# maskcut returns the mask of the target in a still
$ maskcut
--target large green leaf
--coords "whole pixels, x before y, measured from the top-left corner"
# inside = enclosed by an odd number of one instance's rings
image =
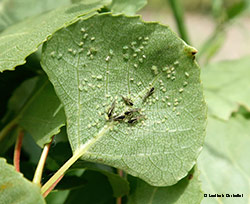
[[[33,203],[40,204],[45,204],[45,202],[41,194],[40,193],[40,188],[26,179],[19,173],[15,171],[14,167],[6,163],[5,159],[1,158],[0,159],[0,197],[1,203],[8,204],[13,204],[11,203],[20,204],[35,204]]]
[[[0,31],[1,31],[10,25],[20,21],[28,17],[36,15],[47,11],[58,7],[59,6],[67,4],[71,3],[70,2],[70,0],[52,0],[54,1],[48,0],[24,0],[26,1],[20,0],[2,0],[0,3],[1,7],[0,14]]]
[[[204,68],[202,72],[202,80],[204,84],[204,90],[206,98],[208,105],[208,112],[222,119],[229,119],[230,115],[239,108],[240,104],[250,109],[250,85],[249,81],[250,71],[249,67],[250,65],[250,58],[248,57],[243,59],[227,61],[212,64]]]
[[[129,177],[129,180],[131,184],[131,192],[129,196],[128,204],[185,204],[183,203],[192,204],[199,204],[203,198],[203,194],[201,190],[201,185],[198,179],[198,170],[192,170],[189,175],[180,181],[176,184],[172,186],[166,187],[154,187],[149,185],[143,181],[137,178]]]
[[[94,16],[87,20],[81,20],[55,33],[43,49],[42,66],[47,73],[54,86],[57,93],[64,106],[67,120],[67,127],[68,135],[74,154],[79,155],[83,154],[82,159],[107,164],[122,169],[131,174],[139,177],[156,186],[172,185],[185,176],[193,166],[201,149],[204,140],[206,111],[199,77],[200,71],[194,59],[195,49],[187,45],[181,40],[167,27],[154,23],[144,23],[138,17],[112,16],[108,14]],[[133,108],[142,108],[121,121],[107,120],[107,111],[116,100],[113,116],[122,115],[131,108],[125,104],[121,97],[131,97],[134,104]],[[153,86],[155,90],[152,96],[145,97]],[[132,122],[138,116],[138,121]]]
[[[65,116],[63,107],[55,93],[53,87],[50,82],[46,79],[41,79],[37,85],[37,89],[30,100],[26,105],[18,122],[20,126],[30,133],[40,147],[43,147],[45,144],[50,142],[52,136],[59,133],[61,127],[65,125]]]
[[[13,70],[17,65],[25,64],[25,58],[32,53],[36,51],[41,44],[46,41],[47,37],[53,34],[57,30],[61,28],[67,24],[76,20],[80,16],[85,16],[95,11],[105,5],[107,1],[98,0],[94,3],[86,4],[82,3],[76,4],[70,6],[59,8],[50,12],[31,18],[14,25],[3,31],[0,35],[0,72],[7,70]]]
[[[204,148],[198,160],[198,166],[201,172],[200,178],[202,182],[202,187],[207,196],[204,200],[204,204],[249,204],[250,186],[250,165],[249,160],[250,148],[249,150],[250,142],[250,121],[239,115],[231,118],[227,121],[223,121],[210,117],[208,119],[207,135]],[[229,197],[231,198],[226,197],[226,193],[230,195],[243,194],[243,197],[239,198]],[[224,197],[209,197],[209,194],[224,194]]]

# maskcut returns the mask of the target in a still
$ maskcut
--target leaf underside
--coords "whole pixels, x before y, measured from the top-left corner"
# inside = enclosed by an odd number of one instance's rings
[[[193,170],[184,178],[176,184],[172,186],[164,187],[157,187],[151,186],[146,183],[138,178],[130,177],[129,178],[130,183],[131,187],[131,192],[128,199],[128,204],[177,204],[190,203],[199,204],[203,198],[203,194],[201,190],[201,184],[198,179],[199,173],[196,167],[195,170]]]
[[[81,151],[84,153],[82,159],[106,164],[116,167],[142,179],[153,185],[160,186],[172,185],[185,176],[193,166],[201,149],[204,140],[206,111],[199,75],[200,71],[194,59],[195,49],[187,45],[181,40],[167,27],[154,23],[144,23],[137,17],[113,16],[109,14],[101,14],[85,20],[81,20],[57,32],[53,36],[43,47],[42,66],[48,75],[58,95],[64,106],[67,120],[67,132],[74,153]],[[136,110],[118,122],[113,119],[132,109]],[[129,98],[133,101],[133,107],[128,106],[121,96]],[[111,104],[115,104],[112,115],[110,112]],[[107,111],[111,114],[108,120]]]

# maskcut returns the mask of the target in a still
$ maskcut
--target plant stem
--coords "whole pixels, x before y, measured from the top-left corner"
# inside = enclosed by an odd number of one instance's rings
[[[17,172],[20,172],[20,160],[21,148],[23,139],[24,133],[22,129],[19,129],[18,134],[16,141],[14,152],[14,157],[13,159],[15,168]]]
[[[61,175],[51,187],[43,194],[43,197],[46,197],[54,188],[59,182],[63,177],[65,175]]]
[[[38,185],[40,185],[43,171],[44,167],[47,157],[51,144],[53,140],[53,136],[51,142],[45,145],[42,153],[38,164],[34,175],[33,182],[34,183]]]
[[[112,127],[113,127],[113,122],[112,124],[104,126],[96,136],[89,140],[83,145],[76,150],[73,155],[58,171],[43,185],[41,189],[41,193],[44,194],[49,190],[51,191],[55,186],[55,185],[60,177],[64,175],[65,173],[71,166],[73,164],[83,155],[87,152],[90,147],[98,140]],[[53,188],[50,187],[54,186],[53,187]]]
[[[118,197],[116,200],[116,204],[122,204],[122,197]],[[117,169],[117,171],[120,177],[123,177],[123,171],[119,169]]]
[[[189,44],[190,43],[186,27],[184,21],[183,10],[182,6],[180,2],[180,0],[169,0],[169,2],[173,12],[177,26],[180,36],[185,42]]]
[[[58,179],[63,176],[68,169],[69,169],[72,164],[82,156],[85,151],[76,151],[76,152],[55,174],[43,185],[41,189],[41,193],[44,194],[50,189],[50,192],[55,186],[55,184],[57,184]],[[52,185],[53,187],[51,190]],[[84,150],[86,149],[81,149]]]

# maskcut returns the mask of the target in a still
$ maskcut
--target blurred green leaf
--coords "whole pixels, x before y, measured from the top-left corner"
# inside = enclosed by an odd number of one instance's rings
[[[157,187],[151,186],[143,181],[137,178],[129,176],[129,179],[131,187],[131,192],[128,200],[128,204],[185,204],[183,203],[192,204],[199,204],[203,198],[203,194],[201,190],[201,185],[198,179],[198,170],[192,170],[189,175],[181,180],[176,184],[172,186],[166,187]]]
[[[14,127],[15,125],[19,125],[25,130],[30,133],[38,145],[43,148],[44,144],[49,143],[52,136],[59,133],[61,127],[65,125],[65,118],[63,106],[61,104],[54,91],[53,87],[47,79],[43,77],[30,79],[26,81],[17,89],[13,95],[10,100],[9,105],[10,110],[16,113],[15,117],[1,130],[0,134],[1,141],[6,137],[8,133],[5,129],[8,131],[9,126]]]
[[[136,14],[136,12],[143,8],[147,3],[147,0],[135,0],[137,1],[131,0],[125,0],[127,1],[121,0],[112,0],[112,2],[110,6],[111,12],[116,13],[124,13],[128,15],[132,15]]]
[[[240,59],[236,60],[225,61],[217,63],[211,64],[206,67],[202,70],[201,76],[204,86],[204,91],[206,99],[208,106],[208,112],[212,115],[219,117],[219,118],[227,120],[234,111],[238,110],[239,106],[242,105],[250,109],[250,85],[249,81],[250,71],[249,67],[250,65],[250,57]]]
[[[37,50],[40,45],[47,40],[47,38],[51,35],[57,30],[75,21],[79,16],[86,17],[92,14],[106,4],[107,0],[99,0],[98,2],[89,4],[80,3],[60,8],[32,18],[29,18],[19,23],[12,26],[0,33],[0,50],[3,50],[0,54],[0,72],[7,70],[12,70],[18,65],[25,64],[25,58]]]
[[[83,187],[84,185],[85,187],[87,183],[86,179],[82,178],[83,177],[73,176],[68,176],[66,174],[58,184],[56,187],[57,190],[71,190]]]
[[[116,197],[120,197],[128,194],[129,192],[129,184],[127,180],[115,173],[111,167],[105,165],[94,163],[82,161],[78,161],[73,165],[71,169],[83,168],[88,170],[100,172],[101,173],[107,177],[109,182],[112,187],[113,191],[113,196]]]
[[[83,174],[82,178],[87,180],[87,183],[85,187],[79,189],[73,190],[70,192],[64,204],[68,204],[79,203],[79,199],[81,203],[92,204],[115,204],[115,200],[113,196],[112,195],[112,189],[109,183],[107,178],[105,176],[98,172],[91,171],[87,171]]]
[[[246,3],[250,1],[246,0],[242,0],[240,1],[235,3],[226,10],[227,18],[227,20],[231,20],[243,13],[247,8],[249,3]]]
[[[250,142],[250,120],[245,119],[240,114],[235,117],[231,117],[228,121],[222,121],[209,116],[208,120],[207,135],[204,148],[198,160],[198,167],[201,172],[200,178],[202,182],[202,186],[204,193],[211,194],[224,194],[224,198],[214,198],[208,197],[203,199],[204,204],[244,204],[249,204],[250,184],[250,165],[249,161],[250,149],[249,150]],[[226,194],[234,195],[232,194],[244,194],[243,198],[232,198],[234,197],[227,198]]]
[[[197,56],[198,60],[204,64],[207,64],[219,51],[222,47],[225,41],[226,37],[226,33],[224,29],[225,28],[219,27],[214,32],[205,42],[202,46],[197,54]]]
[[[42,147],[46,144],[50,142],[52,136],[59,133],[61,127],[65,125],[65,116],[63,107],[55,93],[53,87],[50,82],[46,79],[42,79],[38,82],[36,91],[31,98],[26,106],[23,110],[21,115],[18,121],[18,124],[31,134],[34,139],[39,146]]]
[[[0,13],[0,32],[5,29],[5,28],[22,20],[28,17],[29,17],[40,14],[63,5],[66,5],[70,3],[70,0],[52,0],[54,1],[48,0],[2,0],[0,3],[1,8]]]
[[[24,81],[13,93],[11,97],[8,102],[8,110],[4,118],[2,119],[3,123],[0,133],[0,155],[2,155],[10,146],[14,144],[16,137],[18,133],[16,129],[17,124],[19,119],[22,114],[22,110],[35,89],[36,84],[38,80],[38,76]]]
[[[13,93],[24,81],[37,75],[36,71],[29,66],[35,66],[35,63],[31,62],[30,58],[25,65],[20,66],[16,68],[15,72],[11,71],[6,71],[2,73],[0,73],[0,91],[1,95],[0,106],[0,129],[10,118],[14,114],[16,114],[12,112],[14,111],[8,112],[8,106],[9,100],[14,93]],[[32,90],[31,87],[30,90]]]
[[[40,204],[45,204],[45,202],[41,194],[40,193],[40,188],[23,177],[21,173],[16,172],[16,171],[13,166],[6,163],[5,159],[1,158],[0,159],[0,199],[1,203],[6,204],[35,204],[33,203]]]
[[[95,16],[83,21],[81,20],[57,32],[43,47],[42,65],[51,80],[60,99],[64,105],[67,121],[67,132],[75,156],[83,154],[82,159],[114,166],[157,186],[171,185],[187,175],[193,166],[202,147],[205,132],[206,108],[204,102],[200,80],[200,71],[194,59],[195,49],[187,45],[181,40],[167,27],[154,23],[144,23],[137,17],[113,16],[109,14],[103,14]],[[112,116],[125,114],[131,107],[127,106],[122,99],[121,95],[132,98],[135,107],[140,109],[119,122],[112,120],[107,120],[107,111],[116,98],[117,105]],[[144,98],[149,92],[153,85],[155,92],[151,96]],[[138,117],[138,122],[132,123],[132,118]]]
[[[105,6],[107,11],[111,11],[113,13],[123,13],[129,15],[133,15],[147,4],[147,0],[135,0],[137,1],[131,0],[113,0],[104,5]],[[87,3],[93,2],[93,0],[70,0],[74,3],[82,2]]]
[[[55,190],[51,192],[46,198],[46,203],[49,204],[64,204],[65,200],[66,200],[68,195],[71,192],[68,190],[63,191]]]

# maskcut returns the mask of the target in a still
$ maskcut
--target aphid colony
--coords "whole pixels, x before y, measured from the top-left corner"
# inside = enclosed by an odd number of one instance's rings
[[[132,107],[124,112],[124,113],[116,115],[113,114],[116,104],[116,100],[113,101],[110,107],[107,112],[107,118],[105,118],[109,121],[117,121],[122,122],[122,121],[126,122],[130,124],[133,124],[139,121],[144,118],[145,118],[145,115],[141,114],[141,109],[139,108],[132,108],[133,104],[134,105],[132,100],[123,96],[122,95],[122,99],[123,101],[126,105]],[[143,102],[145,102],[148,97],[151,96],[154,92],[154,87],[152,87],[145,95],[143,98]]]

